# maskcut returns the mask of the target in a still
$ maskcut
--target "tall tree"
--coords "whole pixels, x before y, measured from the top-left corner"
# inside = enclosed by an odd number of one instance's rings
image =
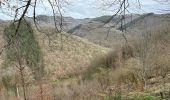
[[[35,77],[35,79],[39,81],[40,82],[43,76],[43,68],[44,70],[43,61],[43,57],[40,46],[36,40],[36,38],[33,30],[31,26],[31,24],[24,20],[22,20],[20,24],[22,24],[21,25],[18,30],[18,34],[16,36],[15,33],[15,28],[19,23],[12,24],[7,28],[5,29],[4,34],[4,35],[6,42],[11,43],[6,49],[6,64],[4,64],[8,67],[12,66],[16,66],[16,67],[19,71],[21,78],[20,78],[23,89],[23,93],[25,100],[27,99],[26,96],[26,89],[25,84],[24,71],[25,67],[27,67],[31,69]]]

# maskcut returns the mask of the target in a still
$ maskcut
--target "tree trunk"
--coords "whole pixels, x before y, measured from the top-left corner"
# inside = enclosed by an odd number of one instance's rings
[[[19,87],[18,86],[16,87],[17,99],[19,100],[20,97],[19,92]]]
[[[41,100],[43,100],[43,90],[42,79],[39,80],[40,91],[40,95],[41,97],[40,96]]]
[[[21,82],[23,90],[24,100],[27,100],[26,95],[25,83],[24,74],[23,73],[24,67],[22,67],[20,61],[19,62],[19,67],[21,78]]]

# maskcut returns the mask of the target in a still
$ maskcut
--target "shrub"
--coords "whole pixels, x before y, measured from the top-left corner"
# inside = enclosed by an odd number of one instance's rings
[[[108,69],[116,69],[120,67],[121,65],[122,67],[125,60],[134,56],[133,51],[133,50],[132,46],[124,46],[124,47],[117,49],[119,50],[112,51],[107,54],[103,55],[99,57],[94,58],[94,59],[91,63],[91,64],[85,72],[84,75],[85,78],[89,78],[95,73],[101,72],[100,68],[101,70],[101,68]]]
[[[134,95],[136,96],[129,97],[128,100],[162,100],[160,98],[152,97],[154,96],[144,95]]]

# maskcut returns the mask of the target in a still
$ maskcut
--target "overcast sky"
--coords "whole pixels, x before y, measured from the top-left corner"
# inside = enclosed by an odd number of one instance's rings
[[[105,8],[104,7],[102,8],[101,4],[98,2],[101,0],[76,0],[76,2],[74,2],[72,6],[69,6],[68,13],[67,11],[68,15],[78,18],[94,17],[104,15],[109,15],[114,14],[116,10],[114,8],[109,10],[101,10]],[[168,9],[168,6],[170,7],[170,5],[168,5],[161,4],[153,0],[140,0],[142,5],[141,4],[141,8],[140,9],[138,3],[136,3],[136,0],[129,0],[130,4],[129,11],[133,13],[147,13],[151,12],[158,13],[162,13],[164,12],[160,10],[163,9]]]
[[[71,4],[64,9],[64,16],[70,16],[72,17],[81,19],[82,18],[91,18],[104,15],[110,15],[114,14],[116,10],[115,11],[116,6],[112,8],[105,10],[104,10],[105,8],[100,1],[103,1],[101,0],[70,0],[71,2]],[[161,4],[153,0],[140,0],[141,2],[141,7],[140,9],[138,3],[136,3],[136,0],[129,0],[130,4],[129,9],[130,12],[135,13],[147,13],[151,12],[158,13],[166,13],[160,10],[162,9],[166,9],[170,8],[170,5],[166,4]],[[52,15],[52,10],[51,12],[50,6],[48,2],[46,2],[42,5],[38,5],[37,10],[37,15]],[[1,13],[0,14],[0,19],[8,19],[12,18],[7,15],[5,15]],[[32,16],[32,9],[29,9],[28,16]]]

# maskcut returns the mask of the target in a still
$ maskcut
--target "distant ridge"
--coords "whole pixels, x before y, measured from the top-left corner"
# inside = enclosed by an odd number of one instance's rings
[[[125,28],[129,28],[130,27],[139,21],[144,19],[146,17],[154,15],[154,13],[149,13],[142,15],[129,22],[122,26],[120,26],[116,29],[120,30],[124,30]]]

